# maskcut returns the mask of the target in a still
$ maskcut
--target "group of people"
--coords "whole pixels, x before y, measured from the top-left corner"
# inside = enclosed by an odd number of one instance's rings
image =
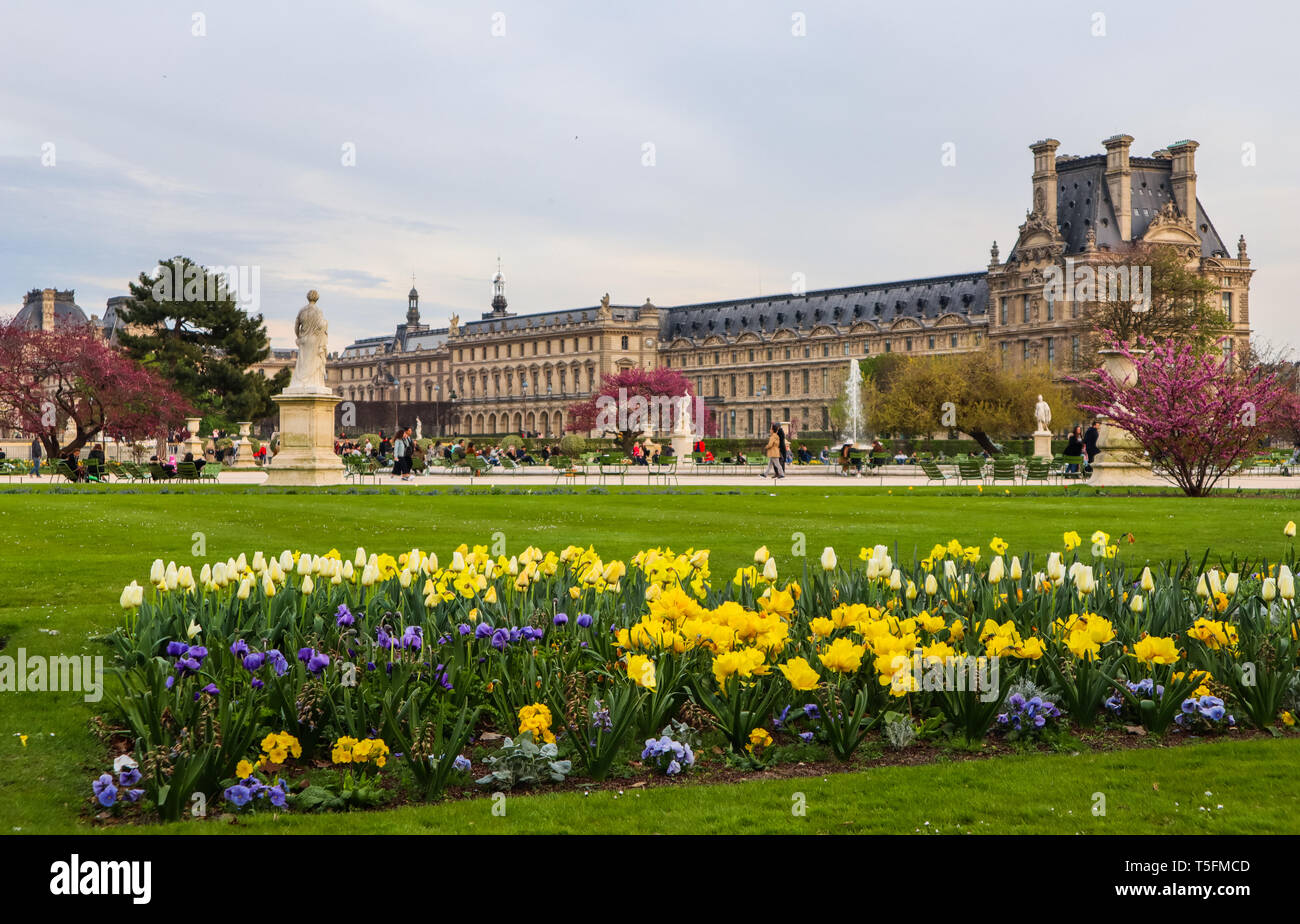
[[[1079,473],[1086,470],[1097,461],[1098,455],[1099,421],[1093,419],[1085,432],[1080,425],[1076,425],[1070,433],[1063,455],[1067,459],[1066,472]],[[1076,459],[1080,461],[1069,461]]]

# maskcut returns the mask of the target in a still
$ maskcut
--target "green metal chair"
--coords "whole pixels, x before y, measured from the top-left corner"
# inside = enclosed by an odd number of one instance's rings
[[[1050,465],[1045,460],[1038,458],[1032,457],[1026,461],[1026,468],[1024,478],[1025,483],[1032,481],[1036,481],[1042,483],[1050,483],[1053,475]]]
[[[927,479],[927,484],[936,482],[947,483],[953,477],[945,473],[936,462],[928,459],[922,459],[918,462],[920,467]]]
[[[1017,480],[1017,464],[1015,460],[1011,458],[1000,458],[994,460],[991,478],[991,482],[995,484],[1000,481],[1009,481],[1014,485]]]
[[[970,481],[975,481],[982,484],[984,481],[984,467],[982,462],[972,460],[958,461],[958,478],[960,482],[964,484]]]

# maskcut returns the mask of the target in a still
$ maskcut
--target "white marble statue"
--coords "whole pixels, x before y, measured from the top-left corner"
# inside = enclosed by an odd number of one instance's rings
[[[415,438],[417,442],[421,441],[423,437],[422,434],[422,424],[421,420],[417,415],[415,426]]]
[[[1050,407],[1039,393],[1037,402],[1035,406],[1035,416],[1038,432],[1047,432],[1052,416]]]
[[[316,303],[319,297],[314,289],[307,293],[308,304],[299,311],[295,323],[295,334],[298,351],[296,366],[287,391],[294,392],[327,392],[325,384],[328,324]]]
[[[692,400],[689,394],[685,394],[675,400],[676,408],[676,416],[673,433],[680,435],[690,435],[693,431],[691,423],[691,410]]]

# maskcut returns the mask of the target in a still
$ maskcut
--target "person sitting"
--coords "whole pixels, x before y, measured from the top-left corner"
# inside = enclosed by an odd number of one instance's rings
[[[846,476],[853,475],[861,475],[862,462],[860,457],[855,458],[852,454],[853,442],[846,441],[843,445],[840,452],[840,464],[841,474]]]
[[[812,460],[812,455],[805,444],[800,444],[798,451],[798,459],[800,464],[809,464]]]
[[[708,450],[705,450],[703,459],[702,461],[706,464],[714,464],[716,460],[712,452]]]
[[[829,464],[831,459],[830,451],[828,446],[823,446],[820,452],[819,457],[820,462],[824,464]]]

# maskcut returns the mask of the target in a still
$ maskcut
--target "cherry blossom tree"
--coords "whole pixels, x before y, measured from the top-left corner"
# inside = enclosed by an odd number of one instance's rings
[[[48,458],[81,448],[101,434],[119,439],[141,439],[181,423],[190,409],[188,404],[162,377],[107,345],[91,326],[72,326],[51,331],[33,330],[10,323],[0,326],[0,424],[39,437]],[[76,433],[66,446],[60,441],[70,420]]]
[[[1100,368],[1087,377],[1073,380],[1085,396],[1079,408],[1108,419],[1111,425],[1130,434],[1148,456],[1154,473],[1180,487],[1189,496],[1205,496],[1222,477],[1242,466],[1267,441],[1287,400],[1288,392],[1275,374],[1257,370],[1233,370],[1215,353],[1198,354],[1191,344],[1168,340],[1158,345],[1144,340],[1136,352],[1123,343],[1116,348],[1135,365],[1136,381],[1130,388]]]
[[[679,400],[684,396],[689,397],[689,432],[713,435],[715,423],[712,415],[697,396],[689,380],[676,370],[661,367],[652,369],[631,368],[604,376],[596,393],[585,400],[571,405],[566,413],[567,431],[584,433],[594,431],[617,435],[625,452],[630,453],[638,437],[645,431],[671,431],[676,427],[681,411]]]

